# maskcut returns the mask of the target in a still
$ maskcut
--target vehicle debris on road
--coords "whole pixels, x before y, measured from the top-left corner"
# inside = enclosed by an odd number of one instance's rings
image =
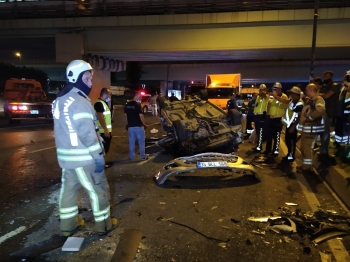
[[[230,170],[236,172],[244,173],[243,175],[249,174],[254,175],[256,179],[261,180],[253,166],[239,156],[232,154],[226,154],[214,152],[208,152],[186,157],[181,157],[174,159],[164,166],[162,170],[158,172],[155,176],[155,180],[157,181],[158,185],[162,185],[166,180],[170,176],[174,174],[176,175],[190,172],[197,171],[201,169],[207,169]]]

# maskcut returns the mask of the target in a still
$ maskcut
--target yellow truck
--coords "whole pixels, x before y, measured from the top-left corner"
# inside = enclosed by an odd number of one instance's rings
[[[227,109],[226,108],[227,101],[231,98],[232,94],[240,94],[241,78],[241,74],[236,73],[234,74],[206,74],[206,89],[207,97],[210,102],[223,109]]]

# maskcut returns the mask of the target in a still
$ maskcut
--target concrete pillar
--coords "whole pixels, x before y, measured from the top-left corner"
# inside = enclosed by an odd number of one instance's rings
[[[92,85],[92,89],[90,94],[89,97],[90,97],[92,101],[96,99],[100,96],[100,92],[102,88],[107,87],[108,89],[111,85],[110,73],[109,71],[99,70],[94,70]]]

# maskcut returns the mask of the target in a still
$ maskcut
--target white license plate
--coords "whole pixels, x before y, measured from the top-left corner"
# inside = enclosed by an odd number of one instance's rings
[[[39,111],[37,110],[30,110],[30,114],[39,114]]]
[[[215,167],[227,167],[228,165],[226,161],[221,161],[217,162],[197,162],[197,166],[198,168]]]

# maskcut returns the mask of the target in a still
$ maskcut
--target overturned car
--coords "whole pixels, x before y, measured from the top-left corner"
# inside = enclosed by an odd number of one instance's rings
[[[243,136],[240,124],[237,120],[240,116],[238,112],[229,116],[225,111],[208,101],[202,100],[196,96],[192,99],[171,102],[166,100],[160,100],[161,116],[161,123],[165,131],[173,135],[177,147],[183,154],[192,155],[196,153],[207,152],[220,147],[226,147],[237,148],[239,144],[243,141]]]

